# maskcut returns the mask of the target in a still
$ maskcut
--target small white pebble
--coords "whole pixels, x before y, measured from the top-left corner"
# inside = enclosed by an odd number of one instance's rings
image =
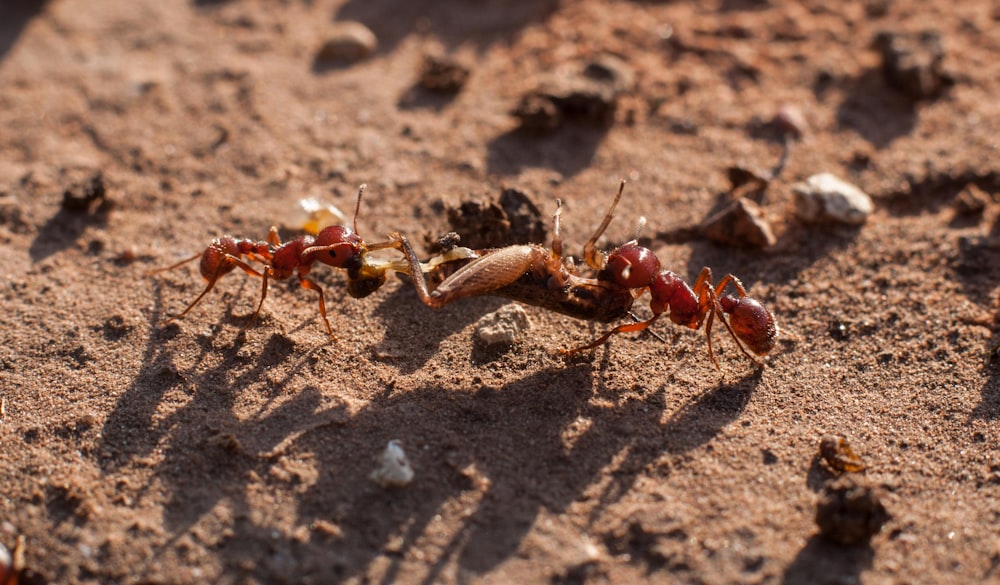
[[[803,183],[798,183],[792,187],[796,197],[796,208],[798,216],[809,222],[826,223],[839,223],[851,225],[863,225],[875,208],[870,196],[855,186],[842,180],[830,173],[821,173],[810,177]]]
[[[774,117],[774,122],[783,133],[789,134],[796,138],[803,136],[808,131],[808,124],[801,109],[794,105],[786,104],[780,107]]]
[[[317,54],[317,60],[327,62],[335,62],[352,63],[360,60],[375,52],[378,44],[376,35],[366,26],[358,22],[350,22],[344,21],[334,25],[328,38]]]
[[[380,465],[370,476],[373,481],[384,487],[405,487],[413,480],[415,473],[406,456],[399,440],[390,440],[381,456]]]
[[[500,345],[510,345],[514,343],[521,333],[529,329],[531,325],[529,316],[522,306],[516,303],[511,303],[499,309],[482,317],[476,324],[476,334],[479,340],[487,346]]]
[[[12,576],[12,564],[13,562],[11,552],[2,544],[0,544],[0,583],[7,583],[10,576]]]

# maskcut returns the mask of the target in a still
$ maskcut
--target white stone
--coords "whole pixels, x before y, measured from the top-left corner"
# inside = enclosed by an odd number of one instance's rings
[[[851,225],[863,225],[875,207],[871,197],[857,187],[840,179],[831,173],[821,173],[810,177],[803,183],[798,183],[792,187],[796,197],[796,209],[798,216],[809,222],[826,223],[841,223]]]
[[[522,332],[530,328],[530,320],[527,313],[519,304],[511,303],[499,309],[482,317],[476,324],[476,335],[481,342],[488,346],[497,345],[510,345],[514,343]]]
[[[413,480],[415,473],[402,447],[401,443],[397,440],[390,440],[380,458],[380,466],[370,475],[371,479],[383,487],[405,487]]]

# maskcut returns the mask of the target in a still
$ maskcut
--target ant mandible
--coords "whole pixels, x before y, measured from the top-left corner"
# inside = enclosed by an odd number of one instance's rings
[[[239,267],[249,275],[262,278],[261,298],[249,324],[256,321],[267,295],[269,280],[284,280],[295,274],[303,288],[315,291],[319,294],[319,309],[330,337],[334,338],[333,330],[327,317],[324,291],[317,283],[306,277],[316,262],[347,270],[348,277],[348,293],[355,298],[365,297],[381,287],[392,264],[374,261],[367,256],[371,250],[396,247],[392,240],[367,246],[357,232],[357,218],[366,184],[360,186],[352,228],[337,225],[324,228],[316,236],[304,235],[282,243],[276,227],[271,226],[266,242],[226,236],[215,238],[203,252],[164,268],[152,271],[156,273],[177,268],[200,257],[200,272],[208,284],[202,293],[180,313],[167,321],[172,322],[185,316],[213,289],[219,278]],[[262,271],[257,270],[241,258],[263,263]]]
[[[584,261],[596,274],[591,278],[580,276],[572,262],[563,259],[559,223],[562,205],[557,202],[551,248],[535,244],[520,245],[479,252],[479,257],[466,262],[430,292],[418,258],[406,237],[397,232],[390,235],[410,266],[409,272],[421,301],[435,309],[462,298],[483,295],[500,296],[586,320],[608,322],[630,315],[636,322],[617,326],[590,344],[560,352],[569,355],[597,347],[616,333],[645,330],[667,311],[673,323],[696,329],[705,324],[709,358],[719,370],[712,346],[711,331],[716,317],[722,322],[744,355],[758,365],[762,365],[747,349],[762,357],[774,347],[778,331],[772,313],[758,301],[750,297],[738,278],[728,273],[717,285],[713,285],[711,269],[703,268],[693,288],[673,272],[661,269],[660,262],[652,251],[632,241],[614,250],[606,257],[596,249],[596,243],[609,225],[625,185],[624,179],[604,219],[584,248]],[[631,306],[646,290],[650,290],[653,318],[643,321],[631,314]],[[724,293],[730,283],[736,290],[736,296]]]

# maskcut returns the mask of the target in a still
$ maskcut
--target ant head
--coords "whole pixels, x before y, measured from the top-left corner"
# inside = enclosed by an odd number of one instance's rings
[[[775,346],[778,333],[778,329],[772,313],[762,303],[750,297],[745,297],[720,296],[719,302],[724,312],[730,315],[729,323],[736,336],[752,351],[758,355],[763,356],[769,353]]]
[[[651,250],[634,243],[628,243],[613,251],[608,258],[603,273],[603,278],[613,281],[617,285],[631,289],[640,288],[649,286],[652,280],[659,274],[661,266],[659,260]]]
[[[335,225],[327,227],[320,231],[312,245],[303,252],[303,256],[309,256],[313,259],[327,265],[340,268],[350,268],[351,263],[357,263],[357,258],[364,249],[364,243],[360,236],[349,228]]]

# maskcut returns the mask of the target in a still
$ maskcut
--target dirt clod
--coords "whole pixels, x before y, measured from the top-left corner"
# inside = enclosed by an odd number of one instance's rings
[[[743,247],[762,248],[774,245],[777,240],[760,206],[746,198],[740,198],[725,207],[705,220],[701,226],[702,233],[710,240],[726,245],[737,247]]]
[[[522,129],[534,132],[543,132],[555,129],[565,121],[576,120],[600,126],[609,126],[614,120],[619,96],[633,87],[634,75],[628,65],[618,58],[606,57],[552,74],[541,82],[536,89],[523,95],[513,114],[520,120]]]
[[[548,223],[537,206],[525,192],[514,188],[505,188],[501,193],[498,201],[499,205],[504,212],[510,225],[507,244],[543,243],[546,239]]]
[[[495,202],[479,200],[467,200],[462,202],[457,206],[447,208],[447,217],[449,224],[454,233],[458,234],[462,245],[476,249],[501,247],[507,244],[511,226],[503,209]]]
[[[63,194],[62,205],[63,209],[70,211],[85,212],[93,211],[97,208],[104,209],[110,204],[102,173],[96,170],[87,178],[81,181],[75,181],[66,188]]]
[[[470,75],[470,69],[455,59],[450,57],[439,55],[429,55],[424,58],[419,80],[420,86],[429,91],[450,94],[458,93],[464,86]]]
[[[515,244],[544,242],[546,235],[546,223],[540,211],[525,192],[513,188],[504,188],[497,201],[485,200],[464,200],[459,205],[446,208],[447,218],[451,229],[458,235],[461,245],[475,249],[494,248]]]
[[[915,100],[922,100],[936,97],[953,83],[951,76],[944,71],[943,64],[945,56],[940,33],[933,31],[925,31],[915,34],[885,31],[879,34],[876,39],[876,45],[882,55],[884,73],[889,83],[907,96]]]
[[[968,184],[956,197],[953,205],[956,215],[967,217],[981,216],[991,201],[991,197],[975,184]]]

